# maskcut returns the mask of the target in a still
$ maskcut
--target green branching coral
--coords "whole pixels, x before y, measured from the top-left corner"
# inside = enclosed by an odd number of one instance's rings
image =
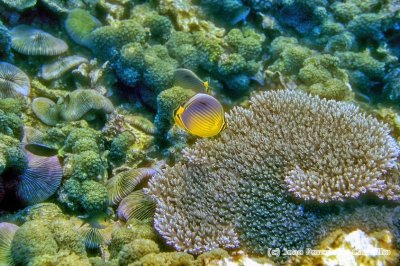
[[[145,48],[137,43],[131,43],[124,46],[121,51],[121,57],[116,66],[117,74],[127,85],[134,86],[142,76],[145,84],[146,84],[155,96],[160,92],[172,86],[173,76],[174,71],[178,66],[178,62],[169,56],[167,48],[161,45],[155,45]]]
[[[312,246],[326,228],[320,212],[309,209],[295,201],[288,192],[304,200],[317,200],[321,202],[342,201],[348,198],[356,198],[369,191],[380,197],[398,201],[400,194],[400,189],[395,171],[396,164],[400,151],[398,144],[389,134],[389,128],[379,121],[360,112],[358,108],[350,104],[326,100],[297,91],[286,90],[260,93],[250,100],[250,108],[235,107],[227,116],[227,128],[218,139],[201,139],[192,148],[184,150],[184,160],[151,179],[146,193],[156,202],[155,228],[169,244],[180,250],[197,254],[217,247],[230,248],[240,246],[257,253],[266,254],[269,247],[301,249]]]
[[[94,212],[103,211],[107,208],[108,204],[108,195],[106,187],[100,183],[93,181],[89,180],[83,182],[81,188],[81,203],[84,210],[88,213]]]
[[[0,108],[0,133],[8,135],[14,137],[18,138],[21,137],[22,130],[23,124],[20,117],[15,114],[11,113],[7,113],[3,111]]]
[[[77,154],[73,154],[67,158],[65,164],[64,169],[70,169],[70,171],[66,170],[64,175],[81,181],[89,179],[96,179],[103,173],[104,169],[104,161],[100,158],[99,154],[93,151],[89,150]]]
[[[353,19],[354,17],[362,12],[358,6],[350,1],[345,1],[347,2],[335,2],[331,7],[333,11],[333,13],[336,19],[343,22],[347,22]]]
[[[95,179],[102,175],[104,171],[104,162],[101,157],[101,153],[104,148],[104,144],[100,134],[98,131],[88,128],[75,128],[70,132],[65,141],[63,148],[64,151],[73,153],[67,157],[64,164],[64,175],[81,181],[88,179]]]
[[[200,54],[198,50],[195,46],[193,37],[191,33],[188,33],[176,31],[177,32],[173,32],[170,38],[166,44],[169,54],[178,61],[181,67],[193,70],[194,71],[197,69],[200,63]]]
[[[110,162],[115,164],[116,165],[120,165],[125,162],[129,148],[136,142],[136,139],[134,135],[129,132],[123,132],[115,137],[112,141],[111,146],[109,152],[109,158]]]
[[[158,15],[155,11],[154,14],[149,14],[144,21],[143,25],[149,28],[150,29],[151,37],[156,39],[160,39],[161,42],[164,42],[168,40],[171,34],[171,32],[173,28],[173,26],[169,18],[164,16]]]
[[[335,54],[340,60],[340,67],[349,70],[362,72],[371,79],[383,79],[385,72],[385,64],[377,60],[371,56],[370,52],[368,50],[359,53],[351,52],[338,52]]]
[[[109,60],[115,57],[119,50],[125,45],[132,42],[135,42],[143,44],[145,43],[148,37],[147,31],[139,24],[134,20],[123,20],[116,23],[116,25],[100,27],[92,32],[89,37],[90,39],[90,46],[94,53],[104,59]]]
[[[257,34],[253,29],[248,28],[242,31],[238,29],[233,29],[225,36],[225,40],[228,45],[241,55],[247,60],[257,60],[261,53],[262,49],[262,44],[265,38],[263,35]]]
[[[200,58],[201,66],[205,69],[209,69],[213,67],[218,61],[220,57],[224,52],[223,44],[223,40],[219,38],[211,36],[211,37],[202,32],[196,32],[192,35],[195,41],[195,45],[198,49],[200,53]]]
[[[58,201],[62,204],[68,209],[72,211],[76,211],[80,210],[81,190],[81,185],[79,181],[74,179],[67,179],[63,184],[61,188],[58,192]]]
[[[324,98],[339,100],[349,99],[351,95],[350,88],[348,84],[348,77],[345,71],[339,68],[339,58],[328,55],[318,55],[316,56],[310,57],[305,60],[303,66],[300,70],[298,76],[299,80],[303,82],[307,86],[306,91],[312,94],[316,94]]]
[[[160,92],[172,86],[173,80],[173,74],[178,65],[177,61],[170,57],[167,50],[164,46],[156,45],[146,49],[145,56],[146,68],[143,74],[145,84],[154,90],[156,95]]]
[[[382,21],[383,19],[382,15],[378,14],[370,13],[366,13],[368,14],[362,14],[357,16],[351,21],[350,21],[348,25],[348,29],[356,36],[360,38],[372,38],[376,40],[379,40],[383,38],[382,29]]]
[[[1,110],[7,113],[11,113],[13,114],[20,115],[22,110],[24,106],[24,101],[21,99],[5,98],[7,99],[0,99],[0,110]]]
[[[271,46],[271,52],[273,57],[278,59],[269,68],[270,70],[275,71],[279,71],[284,74],[296,74],[298,70],[302,67],[304,60],[311,56],[312,52],[311,50],[305,47],[298,44],[296,38],[281,37],[277,37],[272,41]]]
[[[70,152],[74,153],[78,153],[89,150],[96,152],[103,148],[103,141],[100,132],[90,128],[78,128],[72,127],[65,140],[64,150]],[[88,149],[89,146],[92,149]]]
[[[170,128],[173,124],[173,113],[180,105],[185,103],[190,98],[195,95],[195,91],[185,89],[176,86],[171,88],[160,93],[157,97],[157,114],[155,118],[155,125],[159,134],[165,134]]]

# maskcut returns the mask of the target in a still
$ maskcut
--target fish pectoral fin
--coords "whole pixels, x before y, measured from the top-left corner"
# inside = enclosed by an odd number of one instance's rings
[[[183,129],[186,129],[186,127],[185,127],[181,118],[181,114],[184,112],[185,108],[181,106],[176,110],[175,109],[174,115],[174,119],[177,125]]]

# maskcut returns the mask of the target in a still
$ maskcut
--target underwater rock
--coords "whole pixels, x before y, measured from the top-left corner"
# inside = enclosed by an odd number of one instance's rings
[[[32,102],[32,110],[33,112],[40,121],[47,125],[52,126],[53,126],[60,122],[60,106],[56,105],[52,100],[42,97],[38,97],[40,98],[35,98]]]
[[[11,8],[17,9],[18,11],[22,11],[26,9],[30,8],[36,5],[37,0],[1,0],[2,3]]]
[[[28,96],[30,92],[30,82],[29,78],[22,70],[15,66],[11,64],[4,62],[0,62],[0,98],[16,97],[18,95]]]
[[[70,37],[74,41],[78,44],[89,48],[89,36],[92,31],[101,26],[101,22],[91,15],[88,11],[81,9],[74,9],[69,12],[66,20],[65,21],[65,28]]]
[[[41,69],[41,77],[45,80],[51,80],[56,79],[60,77],[70,70],[74,68],[83,63],[88,63],[89,61],[84,57],[76,55],[71,56],[65,57],[56,61],[52,63],[43,65]]]
[[[110,113],[114,110],[114,106],[110,100],[94,90],[88,89],[78,89],[68,94],[63,100],[60,104],[61,108],[61,116],[63,120],[68,121],[75,121],[81,119],[92,111],[101,113],[106,114]]]
[[[64,41],[53,36],[41,30],[33,28],[27,25],[18,25],[11,30],[12,44],[12,48],[21,54],[37,56],[52,56],[62,54],[68,50],[68,45]]]

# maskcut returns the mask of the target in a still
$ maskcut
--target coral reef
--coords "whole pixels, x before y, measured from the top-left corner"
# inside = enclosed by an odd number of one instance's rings
[[[317,213],[305,209],[288,198],[288,189],[296,196],[307,200],[312,199],[322,202],[357,197],[369,190],[381,197],[392,199],[398,199],[397,177],[395,172],[391,175],[386,173],[395,169],[399,148],[394,139],[389,136],[389,130],[385,124],[363,114],[353,105],[332,101],[322,100],[297,91],[278,91],[259,94],[251,99],[250,109],[234,108],[227,118],[227,128],[217,140],[199,140],[193,147],[184,151],[184,161],[166,169],[163,173],[155,176],[149,181],[149,188],[146,193],[156,202],[155,227],[167,242],[177,249],[197,254],[218,247],[230,248],[242,245],[255,252],[266,254],[266,247],[273,247],[301,249],[311,245],[323,227]],[[366,157],[357,156],[357,160],[350,159],[357,150]],[[373,154],[378,156],[374,159],[368,158]],[[372,160],[379,165],[371,165]]]
[[[400,97],[400,22],[400,4],[398,0],[342,0],[338,1],[316,0],[72,0],[0,0],[0,157],[0,265],[275,265],[341,264],[339,256],[293,257],[279,256],[270,260],[264,257],[277,249],[303,250],[308,248],[344,251],[352,245],[347,240],[354,236],[370,249],[381,248],[392,250],[392,256],[345,257],[355,264],[397,264],[400,241],[399,183]],[[191,135],[193,126],[185,125],[189,133],[175,125],[174,113],[197,93],[206,93],[220,103],[227,115],[227,129],[208,139]],[[175,73],[185,71],[195,78],[182,81]]]

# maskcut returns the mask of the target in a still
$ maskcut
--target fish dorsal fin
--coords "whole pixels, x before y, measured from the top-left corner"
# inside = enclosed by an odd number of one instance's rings
[[[209,85],[209,81],[208,80],[204,82],[203,83],[203,84],[205,88],[205,92],[206,94],[210,95],[211,91],[211,87]]]

